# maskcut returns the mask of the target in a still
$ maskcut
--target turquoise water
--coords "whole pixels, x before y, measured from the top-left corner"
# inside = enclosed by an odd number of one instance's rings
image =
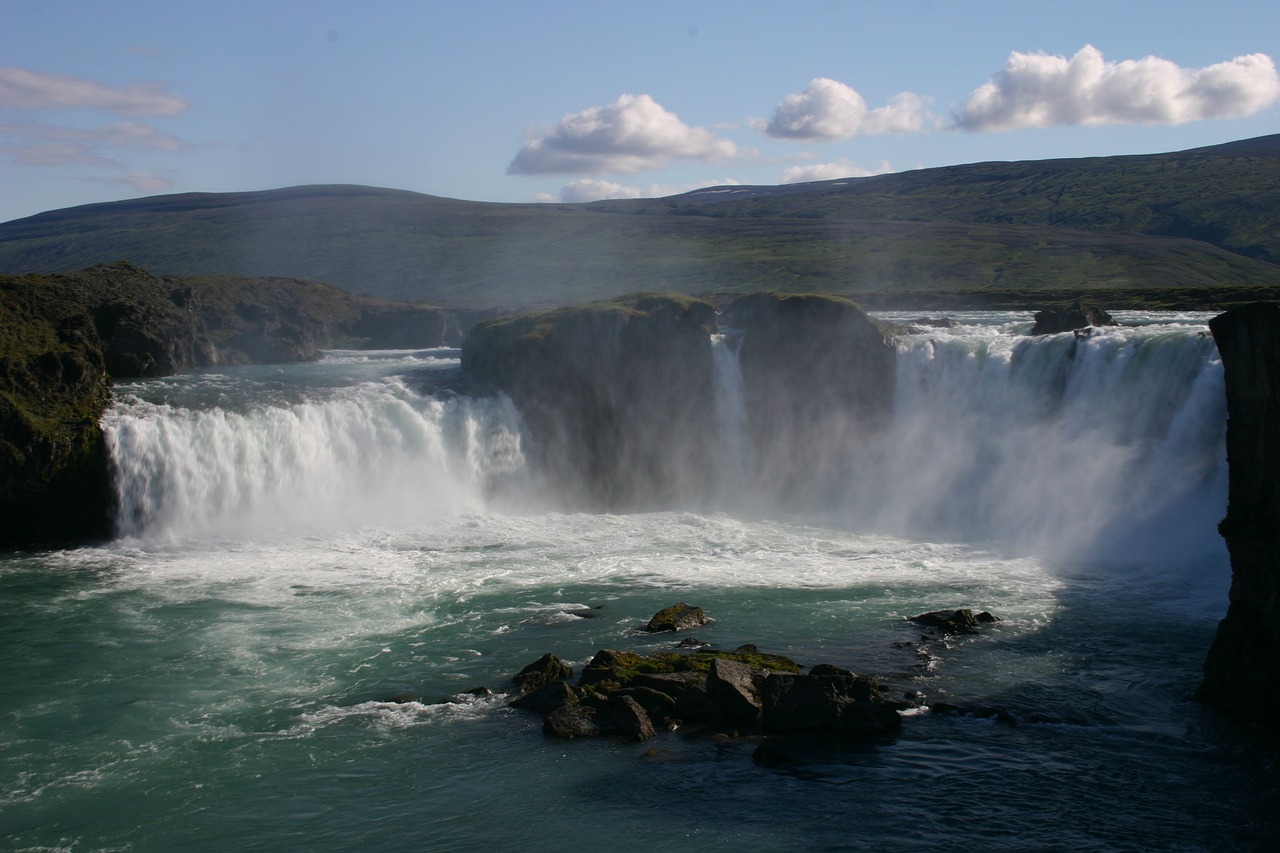
[[[619,849],[856,850],[963,842],[994,850],[1267,850],[1280,826],[1275,752],[1192,701],[1201,662],[1225,605],[1229,566],[1213,527],[1222,511],[1220,368],[1195,316],[1116,333],[1071,358],[1057,406],[1034,404],[1066,341],[1023,342],[1020,316],[982,315],[965,327],[904,339],[895,440],[849,468],[863,483],[818,512],[772,505],[758,483],[747,502],[621,515],[559,512],[524,469],[519,414],[504,399],[476,396],[456,374],[456,352],[333,354],[318,364],[205,372],[123,386],[107,423],[119,468],[122,535],[103,547],[0,557],[0,843],[5,849],[138,850],[562,849],[581,844]],[[783,742],[795,761],[773,768],[753,761],[757,740],[665,732],[649,742],[544,740],[537,719],[505,707],[510,675],[548,650],[580,667],[598,648],[668,649],[677,639],[637,631],[653,612],[680,599],[704,607],[717,621],[695,633],[722,648],[749,642],[809,664],[828,662],[882,675],[891,689],[1008,710],[1018,726],[965,716],[911,714],[898,737],[885,743]],[[905,615],[953,605],[989,609],[1003,620],[980,634],[916,650]],[[1113,514],[1141,503],[1136,522],[1119,530]],[[1062,450],[1029,455],[1052,435]],[[483,684],[496,696],[463,694]]]

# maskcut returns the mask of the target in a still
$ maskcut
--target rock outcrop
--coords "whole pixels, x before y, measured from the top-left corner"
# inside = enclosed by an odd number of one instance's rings
[[[544,734],[567,739],[611,735],[645,741],[659,730],[691,725],[707,726],[716,731],[773,735],[814,733],[866,739],[892,735],[900,728],[902,703],[886,702],[875,680],[832,665],[816,665],[805,675],[793,660],[744,647],[735,651],[666,652],[646,657],[630,651],[600,650],[585,667],[575,688],[562,678],[516,698],[512,706],[542,714]],[[546,657],[526,667],[521,674],[548,671]]]
[[[828,487],[840,488],[847,481],[842,465],[855,459],[868,438],[884,425],[892,408],[896,370],[896,354],[890,335],[851,301],[831,295],[760,293],[736,299],[725,310],[727,325],[744,330],[740,362],[746,389],[746,411],[759,481],[784,500],[825,499]]]
[[[1232,575],[1228,612],[1220,624],[1204,666],[1204,678],[1198,696],[1238,717],[1280,730],[1280,589],[1280,303],[1259,303],[1235,309],[1214,318],[1209,324],[1224,364],[1228,414],[1226,445],[1229,470],[1229,506],[1220,528],[1230,554]]]
[[[556,310],[521,312],[477,324],[463,344],[462,363],[465,372],[508,393],[519,407],[531,435],[536,466],[553,491],[572,505],[611,509],[667,505],[701,496],[708,487],[713,443],[712,357],[709,334],[715,325],[715,310],[708,302],[671,294],[644,294]]]
[[[98,420],[109,402],[110,392],[102,344],[93,321],[73,291],[53,281],[36,286],[17,285],[13,280],[0,280],[0,545],[57,544],[103,538],[110,534],[108,461]]]
[[[1048,309],[1037,312],[1034,318],[1035,324],[1030,334],[1036,336],[1054,334],[1093,327],[1117,325],[1116,321],[1104,310],[1097,306],[1078,300],[1067,306],[1059,309]]]

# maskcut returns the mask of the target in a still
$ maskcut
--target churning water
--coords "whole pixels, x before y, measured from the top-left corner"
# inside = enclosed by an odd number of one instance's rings
[[[717,339],[718,498],[711,504],[618,515],[562,512],[526,468],[521,415],[505,397],[473,393],[459,375],[456,351],[332,353],[316,364],[226,369],[122,385],[104,423],[117,469],[119,538],[104,547],[0,557],[0,838],[5,849],[134,850],[568,849],[865,850],[962,843],[988,850],[1267,850],[1280,828],[1274,755],[1191,700],[1201,663],[1225,606],[1230,567],[1215,527],[1225,508],[1222,371],[1201,315],[1120,316],[1135,326],[1031,340],[1025,315],[972,314],[961,325],[901,337],[895,408],[889,428],[853,454],[822,446],[831,477],[820,504],[787,505],[772,495],[749,448],[733,333]],[[511,674],[548,650],[580,666],[599,648],[670,649],[675,639],[636,631],[655,610],[684,599],[717,618],[697,635],[723,648],[750,642],[809,664],[828,662],[883,675],[892,689],[1007,710],[1016,727],[972,716],[913,714],[893,742],[791,744],[799,760],[776,768],[754,763],[755,741],[664,733],[648,743],[544,740],[538,720],[504,706]],[[956,605],[992,610],[1003,620],[977,636],[921,646],[903,616]],[[498,696],[464,693],[485,684]]]

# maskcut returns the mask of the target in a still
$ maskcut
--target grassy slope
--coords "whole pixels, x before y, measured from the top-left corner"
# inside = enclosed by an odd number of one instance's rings
[[[326,281],[359,293],[456,305],[526,306],[572,303],[650,289],[699,294],[772,290],[845,292],[868,302],[906,292],[986,299],[1087,290],[1134,291],[1247,287],[1266,295],[1280,290],[1280,135],[1178,154],[970,165],[815,184],[701,191],[671,198],[576,205],[484,204],[361,187],[308,187],[257,193],[177,195],[55,211],[0,225],[0,272],[70,270],[126,257],[158,274],[279,276]]]

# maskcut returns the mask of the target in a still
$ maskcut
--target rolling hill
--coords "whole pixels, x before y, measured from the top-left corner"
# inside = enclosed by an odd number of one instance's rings
[[[778,187],[717,187],[665,198],[570,204],[506,204],[471,202],[402,191],[353,186],[312,186],[244,193],[168,195],[58,210],[0,224],[0,273],[65,272],[126,259],[159,275],[278,276],[328,282],[355,293],[444,305],[517,307],[571,303],[648,289],[721,295],[761,290],[838,292],[872,304],[1039,302],[1069,294],[1107,294],[1110,302],[1222,306],[1280,294],[1280,135],[1167,154],[976,164]]]

